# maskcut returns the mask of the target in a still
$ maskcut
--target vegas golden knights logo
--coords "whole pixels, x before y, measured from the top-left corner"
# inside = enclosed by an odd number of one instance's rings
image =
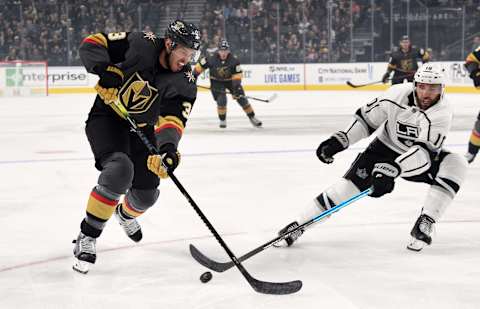
[[[402,70],[410,71],[413,70],[413,63],[412,59],[405,59],[400,61],[400,66]]]
[[[230,76],[228,76],[230,72],[228,67],[219,67],[217,70],[218,74],[220,78],[227,78]]]
[[[139,114],[144,112],[148,110],[158,96],[158,90],[150,85],[148,81],[144,81],[141,77],[137,72],[130,77],[123,85],[119,92],[119,98],[122,104],[126,107],[130,114]]]

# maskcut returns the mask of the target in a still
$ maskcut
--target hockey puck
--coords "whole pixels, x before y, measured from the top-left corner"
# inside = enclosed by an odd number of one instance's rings
[[[202,283],[206,283],[209,282],[212,278],[212,273],[208,271],[204,273],[200,276],[200,280]]]

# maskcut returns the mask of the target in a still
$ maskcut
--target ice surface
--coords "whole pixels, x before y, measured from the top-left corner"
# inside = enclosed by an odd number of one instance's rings
[[[457,197],[439,224],[432,245],[419,253],[406,250],[410,230],[420,212],[427,186],[398,180],[395,192],[381,199],[364,198],[334,214],[330,220],[308,231],[294,247],[286,249],[268,249],[243,264],[257,279],[275,281],[303,280],[304,286],[299,293],[287,296],[268,296],[255,293],[235,269],[214,276],[208,284],[202,284],[198,277],[206,270],[190,257],[187,244],[193,243],[212,258],[226,262],[228,258],[185,199],[170,181],[162,181],[160,200],[140,219],[145,237],[140,244],[134,244],[125,235],[113,217],[97,243],[98,255],[97,263],[86,276],[71,271],[72,239],[77,236],[88,196],[98,177],[84,132],[84,123],[94,95],[59,95],[46,98],[1,98],[0,103],[0,171],[1,183],[0,208],[0,308],[347,308],[478,308],[480,304],[480,250],[479,159],[470,166],[468,178]],[[345,127],[356,108],[376,95],[371,92],[279,92],[277,100],[272,103],[251,102],[264,125],[263,129],[254,129],[236,102],[229,100],[227,130],[219,129],[215,105],[209,93],[201,91],[180,147],[183,157],[177,176],[232,249],[238,256],[273,238],[279,229],[294,219],[307,202],[344,174],[350,163],[367,141],[362,142],[337,156],[335,164],[326,166],[317,160],[314,152],[319,142],[334,131]],[[478,95],[448,94],[456,114],[453,129],[446,142],[447,148],[464,154],[471,129],[480,107]],[[272,93],[251,91],[252,96],[267,97]]]

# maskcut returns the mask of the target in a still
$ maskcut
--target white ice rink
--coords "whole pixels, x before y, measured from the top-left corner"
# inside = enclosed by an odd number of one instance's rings
[[[160,199],[140,220],[145,236],[140,244],[134,244],[127,238],[113,217],[97,244],[98,260],[87,276],[71,271],[73,240],[78,233],[88,196],[98,177],[84,132],[84,121],[94,99],[93,95],[57,95],[46,98],[0,99],[0,214],[0,308],[276,308],[480,308],[480,208],[479,199],[480,159],[470,166],[468,177],[457,197],[439,224],[431,246],[418,253],[406,250],[410,230],[421,209],[427,186],[398,180],[395,192],[381,199],[364,198],[334,214],[330,220],[309,230],[294,247],[286,249],[271,248],[243,263],[253,276],[261,280],[278,281],[302,280],[304,285],[300,292],[286,296],[269,296],[255,293],[236,269],[214,274],[209,284],[200,283],[199,276],[206,270],[189,255],[188,246],[191,242],[212,258],[227,261],[228,257],[184,198],[170,180],[162,181]],[[371,92],[278,92],[277,100],[269,104],[252,102],[258,116],[264,123],[264,129],[253,129],[236,102],[229,100],[228,127],[225,131],[218,128],[215,105],[209,93],[200,92],[180,147],[183,157],[176,175],[234,252],[239,256],[273,238],[281,227],[295,219],[306,203],[343,174],[367,140],[338,155],[334,165],[324,165],[315,157],[315,149],[322,140],[334,131],[345,127],[356,108],[376,95]],[[472,125],[480,108],[480,95],[447,94],[455,110],[454,125],[445,145],[451,150],[464,154]],[[266,97],[272,93],[250,92],[253,96]]]

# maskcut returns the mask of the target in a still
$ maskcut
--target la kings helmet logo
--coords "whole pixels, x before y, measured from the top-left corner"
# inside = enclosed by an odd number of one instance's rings
[[[398,121],[397,120],[396,127],[396,132],[398,140],[404,144],[409,147],[411,147],[416,139],[419,137],[420,133],[420,128],[416,126]]]

